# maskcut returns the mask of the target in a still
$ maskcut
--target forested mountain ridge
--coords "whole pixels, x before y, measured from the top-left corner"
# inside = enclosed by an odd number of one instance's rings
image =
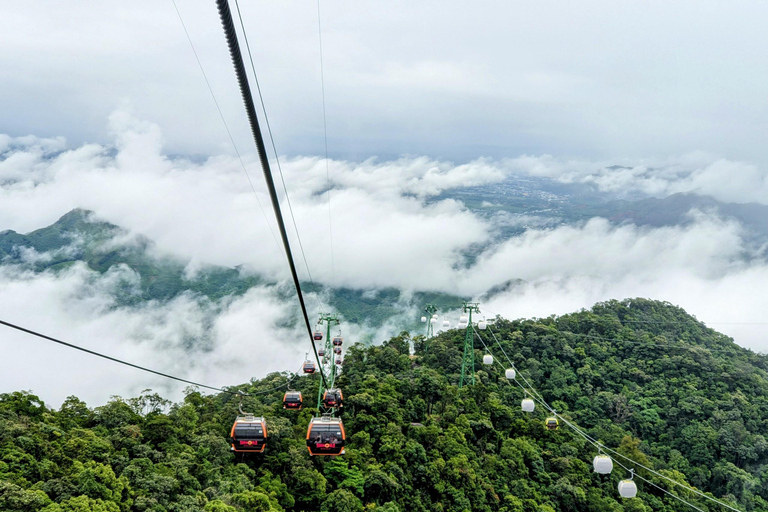
[[[133,236],[121,227],[98,219],[88,210],[74,209],[49,226],[24,234],[10,230],[0,231],[0,264],[15,265],[37,272],[60,272],[76,264],[84,264],[92,271],[103,274],[117,267],[129,268],[138,278],[116,289],[115,303],[118,307],[138,305],[150,301],[167,301],[183,293],[190,293],[214,300],[242,295],[255,285],[270,286],[280,298],[293,301],[293,287],[283,287],[273,278],[237,267],[233,268],[213,265],[203,266],[191,275],[186,270],[187,261],[155,252],[153,242],[145,236]],[[302,287],[306,293],[314,293],[347,321],[374,328],[394,319],[401,328],[414,328],[418,321],[418,311],[425,302],[434,304],[441,310],[454,310],[463,298],[442,292],[418,291],[408,294],[391,287],[376,290],[325,286],[319,283],[303,282]],[[415,313],[406,319],[402,314],[405,309]]]
[[[688,507],[639,480],[638,499],[621,500],[615,486],[627,474],[616,465],[611,476],[596,475],[590,466],[596,450],[565,427],[553,432],[542,427],[545,414],[538,405],[533,415],[520,411],[521,389],[507,382],[500,368],[480,365],[483,347],[476,337],[477,384],[457,389],[464,332],[452,330],[428,340],[403,334],[374,347],[356,345],[348,349],[339,383],[347,397],[342,415],[348,435],[347,455],[335,458],[309,458],[304,437],[316,398],[319,377],[294,378],[293,387],[303,392],[309,407],[297,413],[282,410],[282,390],[271,390],[288,379],[285,373],[231,388],[262,395],[245,399],[243,408],[267,418],[270,437],[264,456],[234,456],[225,440],[238,409],[238,399],[228,394],[204,396],[191,388],[182,403],[170,404],[150,392],[133,399],[115,399],[93,410],[73,396],[58,410],[49,409],[29,392],[0,394],[0,510],[60,512],[79,511],[428,511],[683,511]],[[544,319],[509,321],[497,318],[492,330],[519,370],[563,416],[578,424],[605,445],[676,480],[687,482],[743,510],[768,510],[768,444],[763,436],[768,422],[768,359],[739,347],[670,304],[636,299],[597,304],[592,310]],[[639,470],[639,474],[706,511],[725,509]],[[487,331],[482,337],[497,357],[502,354]],[[411,341],[417,354],[409,355]]]

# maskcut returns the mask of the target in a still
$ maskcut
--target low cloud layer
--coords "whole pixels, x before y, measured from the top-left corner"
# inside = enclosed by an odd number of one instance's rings
[[[567,313],[603,300],[642,296],[674,302],[755,350],[768,350],[768,326],[759,325],[768,302],[757,290],[768,289],[768,270],[763,249],[748,245],[742,225],[707,212],[691,211],[686,225],[656,228],[612,224],[602,218],[548,229],[526,219],[527,232],[507,240],[496,241],[494,221],[474,214],[457,200],[435,200],[440,193],[461,187],[498,183],[516,174],[544,176],[567,182],[591,183],[605,191],[631,190],[658,196],[685,190],[727,200],[762,200],[764,176],[755,166],[694,155],[655,165],[634,164],[612,169],[602,162],[563,162],[547,157],[524,157],[508,161],[479,160],[461,165],[419,157],[357,163],[302,157],[284,159],[282,165],[312,278],[326,285],[370,289],[395,286],[405,291],[432,290],[477,297],[498,284],[520,279],[524,281],[480,305],[488,316],[498,313],[511,318]],[[160,127],[119,111],[110,118],[113,146],[85,145],[69,149],[62,139],[0,137],[0,228],[26,232],[45,226],[76,206],[94,211],[96,217],[153,239],[156,253],[187,261],[190,276],[203,265],[243,266],[279,281],[287,278],[284,256],[272,235],[276,230],[255,157],[243,156],[266,216],[262,214],[237,158],[223,153],[200,161],[165,155]],[[150,303],[137,307],[116,307],[113,297],[116,286],[134,286],[138,277],[128,267],[117,267],[102,276],[78,264],[61,273],[33,274],[24,266],[0,265],[0,306],[4,318],[169,373],[215,385],[231,385],[274,371],[297,370],[307,349],[304,331],[285,322],[295,313],[295,303],[282,301],[272,288],[256,287],[241,297],[212,301],[185,293],[166,303]],[[2,331],[0,338],[9,367],[0,375],[0,390],[31,389],[55,404],[71,393],[98,403],[115,394],[134,395],[148,386],[177,398],[182,386],[56,347],[19,333]],[[344,325],[344,334],[351,342],[371,334],[367,326]],[[395,333],[404,323],[394,318],[372,335],[376,341]],[[300,275],[309,278],[294,240]],[[308,297],[310,308],[326,309],[318,297]],[[333,263],[330,254],[329,189],[333,242]],[[27,263],[50,255],[28,253]],[[468,263],[463,254],[471,249],[476,257]],[[404,309],[403,317],[418,315]]]
[[[558,159],[548,155],[540,156],[527,156],[506,160],[505,165],[511,172],[556,179],[561,182],[589,184],[601,191],[621,195],[640,193],[651,196],[662,197],[677,193],[689,193],[711,197],[722,202],[768,204],[768,168],[748,162],[731,160],[696,151],[681,157],[652,161],[633,160],[597,162]]]

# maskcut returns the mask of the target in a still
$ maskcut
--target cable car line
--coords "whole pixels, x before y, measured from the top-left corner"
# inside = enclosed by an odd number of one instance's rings
[[[327,125],[326,104],[324,80],[324,69],[322,39],[321,19],[320,6],[320,0],[317,0],[318,32],[321,80],[321,84],[323,115],[324,141],[325,149],[326,181],[328,204],[329,228],[329,237],[332,275],[331,284],[335,283],[335,264],[334,259],[333,236],[331,210],[331,190],[329,174],[328,142],[327,131]]]
[[[199,387],[234,395],[243,394],[240,392],[234,392],[227,389],[208,385],[192,381],[161,372],[129,362],[76,345],[64,341],[12,323],[0,319],[0,324],[4,325],[8,327],[49,341],[105,359],[127,366],[160,376]],[[245,394],[245,396],[253,396],[256,394]]]
[[[177,5],[175,0],[172,0],[176,12],[196,60],[223,124],[235,152],[255,198],[277,247],[279,248],[280,246],[271,224],[262,205],[257,192],[244,163],[219,104],[214,92],[203,67]]]
[[[270,197],[288,262],[307,331],[319,367],[320,361],[313,337],[313,333],[303,296],[281,210],[257,115],[236,32],[228,0],[217,0],[217,6],[241,93],[254,140],[256,145]],[[327,385],[324,375],[321,375],[324,385]]]
[[[264,114],[265,122],[273,151],[286,198],[297,239],[310,282],[314,284],[309,268],[296,222],[287,188],[281,166],[279,155],[277,151],[268,116],[255,67],[244,23],[242,18],[238,0],[234,0],[249,59],[261,105]]]
[[[590,436],[579,427],[574,424],[555,411],[528,382],[522,374],[520,374],[528,385],[536,394],[533,398],[549,411],[564,422],[564,424],[583,437],[597,448],[606,450],[616,455],[649,472],[701,497],[711,501],[736,512],[741,512],[740,510],[733,507],[694,488],[677,481],[650,468],[601,443]],[[477,334],[486,350],[491,354],[490,350],[474,328],[473,331]],[[523,391],[527,391],[525,387],[515,378],[514,380]],[[514,366],[513,362],[507,358],[510,365]],[[510,385],[512,383],[507,380]]]

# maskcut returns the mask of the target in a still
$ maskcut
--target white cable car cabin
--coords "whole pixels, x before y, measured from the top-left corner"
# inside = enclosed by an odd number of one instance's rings
[[[505,377],[510,380],[514,380],[516,377],[516,372],[514,368],[507,368],[505,371]]]
[[[619,493],[622,498],[635,498],[637,494],[637,486],[635,482],[630,479],[625,480],[621,480],[618,485],[618,489]]]
[[[493,365],[493,356],[490,354],[485,354],[483,357],[483,364],[486,365]]]
[[[479,330],[486,330],[487,326],[487,322],[484,320],[480,320],[482,321],[478,322],[477,326]]]
[[[263,417],[245,416],[237,416],[230,433],[231,441],[231,449],[236,452],[259,453],[263,453],[266,447],[267,431],[265,420]]]
[[[308,451],[313,456],[330,456],[341,455],[345,452],[344,447],[346,437],[342,420],[338,418],[324,416],[313,418],[310,422],[306,438]]]
[[[433,317],[430,321],[432,324],[436,324],[438,321],[438,319]]]
[[[447,329],[448,328],[450,327],[450,323],[447,319],[443,321],[442,327]]]
[[[593,468],[595,473],[602,474],[610,474],[613,468],[613,464],[612,460],[609,456],[600,454],[596,456],[593,461]]]
[[[283,408],[286,409],[300,410],[303,404],[302,397],[301,393],[297,391],[286,391],[283,398]]]
[[[427,319],[426,315],[421,317],[421,322],[424,323],[426,323]]]
[[[465,315],[461,315],[459,319],[459,323],[463,324],[467,324],[468,322],[468,317]]]
[[[533,399],[529,398],[526,398],[521,401],[521,406],[523,411],[526,412],[533,412],[535,408],[535,403]]]

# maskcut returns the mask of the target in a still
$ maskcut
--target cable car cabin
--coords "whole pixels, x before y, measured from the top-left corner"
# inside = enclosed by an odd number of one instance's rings
[[[315,363],[311,361],[306,361],[303,366],[303,372],[306,374],[311,374],[315,373],[316,370]]]
[[[342,391],[338,388],[333,388],[325,391],[322,399],[324,407],[328,408],[343,407],[343,396]]]
[[[313,333],[313,339],[316,341],[320,341],[323,339],[323,335],[321,331],[318,330]]]
[[[332,344],[335,346],[341,346],[343,343],[343,339],[341,336],[337,336],[332,339]]]
[[[635,498],[637,494],[637,486],[635,482],[630,479],[620,481],[618,485],[618,489],[619,493],[622,498]]]
[[[318,353],[317,351],[319,357],[323,357],[325,356],[325,352],[324,348],[322,348],[318,349]]]
[[[559,427],[559,423],[556,417],[550,417],[545,420],[545,425],[548,430],[557,430]]]
[[[535,408],[535,403],[533,399],[529,398],[526,398],[521,401],[521,406],[523,411],[528,412],[533,412]]]
[[[283,405],[284,409],[289,409],[300,410],[303,404],[301,392],[287,391],[284,395],[283,401]]]
[[[267,430],[265,421],[263,417],[245,416],[238,416],[233,425],[230,436],[232,442],[231,446],[233,451],[237,452],[256,453],[263,453],[265,449],[267,437]]]
[[[338,346],[337,346],[333,349],[335,354],[337,354],[337,355],[342,353],[342,348]]]
[[[307,445],[310,455],[317,456],[332,456],[344,454],[345,432],[341,418],[323,417],[312,419],[309,425],[307,435]]]

